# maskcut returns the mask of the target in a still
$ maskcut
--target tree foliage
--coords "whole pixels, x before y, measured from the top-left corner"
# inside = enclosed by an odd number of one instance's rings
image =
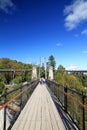
[[[66,72],[65,67],[61,65],[58,66],[57,70],[55,68],[56,67],[56,63],[55,59],[53,55],[52,55],[50,56],[49,56],[47,67],[49,67],[49,65],[53,66],[53,70],[56,70],[56,71],[54,71],[54,77],[55,81],[56,81],[61,84],[66,85],[71,88],[74,89],[81,91],[85,91],[87,90],[83,88],[87,88],[87,74],[83,73],[72,72],[70,73]],[[32,77],[30,72],[16,72],[15,71],[14,76],[13,78],[13,73],[11,72],[7,73],[9,72],[4,72],[6,73],[0,73],[0,93],[2,93],[5,86],[3,85],[6,84],[10,84],[8,83],[16,84],[20,84],[22,82],[29,81],[27,82],[31,81],[31,77]],[[21,62],[15,61],[17,60],[12,60],[8,58],[1,58],[0,61],[0,69],[15,69],[13,70],[18,69],[30,69],[28,70],[32,69],[32,65],[30,64],[26,64]],[[40,67],[41,76],[43,76],[44,78],[45,71],[43,67],[41,69]],[[39,67],[38,69],[38,74],[39,72]]]
[[[53,67],[53,71],[54,69],[55,71],[56,63],[55,59],[53,55],[50,55],[48,61],[49,65]]]
[[[71,88],[71,89],[75,89],[79,91],[86,91],[85,87],[87,87],[87,75],[81,72],[82,73],[78,72],[80,73],[75,72],[71,72],[71,73],[66,72],[65,68],[61,65],[58,66],[60,67],[58,67],[56,72],[55,75],[55,80],[59,83]]]
[[[4,92],[5,88],[5,84],[2,82],[0,82],[0,95]]]
[[[13,77],[13,72],[6,72],[2,73],[1,71],[0,76],[0,83],[2,83],[2,82],[6,84],[9,84],[14,82],[15,84],[19,84],[20,82],[29,81],[31,80],[31,72],[24,72],[26,73],[20,72],[15,72]],[[0,61],[0,69],[15,69],[13,70],[20,69],[28,69],[28,70],[32,69],[32,65],[30,64],[26,64],[21,62],[15,61],[17,60],[12,60],[8,58],[1,58]],[[2,86],[1,89],[2,91]]]

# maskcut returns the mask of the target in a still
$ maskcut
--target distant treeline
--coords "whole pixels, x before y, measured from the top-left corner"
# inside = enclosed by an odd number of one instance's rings
[[[62,65],[59,65],[57,70],[56,71],[54,75],[55,81],[66,86],[72,88],[70,89],[74,89],[80,91],[87,92],[87,73],[77,72],[73,72],[73,71],[69,73],[69,71],[68,73]]]
[[[87,90],[87,75],[86,73],[78,72],[69,72],[71,73],[66,72],[64,66],[60,65],[59,65],[57,69],[55,69],[56,67],[56,63],[55,59],[53,55],[52,55],[50,56],[49,57],[49,58],[47,62],[47,67],[48,69],[49,65],[53,66],[54,76],[54,80],[59,83],[63,85],[65,85],[71,88],[71,89],[75,89],[79,91],[83,91],[86,92]],[[6,72],[4,73],[0,72],[0,94],[2,94],[5,90],[5,85],[9,84],[14,87],[10,87],[12,88],[15,88],[19,86],[24,82],[27,81],[27,82],[31,81],[32,73],[33,72],[16,72],[14,73],[10,72]],[[26,64],[21,62],[15,61],[17,60],[12,60],[8,58],[0,58],[0,69],[15,69],[13,70],[25,69],[32,70],[32,64]],[[45,69],[44,71],[45,67],[43,65],[40,69],[40,76],[44,76],[45,74]],[[37,73],[39,76],[39,66],[37,66]],[[65,71],[62,71],[63,70]],[[48,71],[47,72],[48,74]]]

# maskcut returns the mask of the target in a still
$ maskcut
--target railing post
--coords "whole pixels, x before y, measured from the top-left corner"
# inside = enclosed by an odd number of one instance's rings
[[[27,97],[27,101],[29,98],[29,93],[28,86],[27,84],[27,89],[26,93]]]
[[[67,112],[67,94],[66,96],[67,90],[67,86],[65,86],[64,89],[64,107],[66,114]]]
[[[22,101],[22,93],[21,93],[20,98],[20,113],[21,111],[23,106]],[[21,91],[22,92],[22,86],[20,89],[20,93]]]
[[[54,95],[54,84],[53,82],[52,89]]]
[[[4,121],[3,126],[3,130],[6,130],[6,107],[4,107]],[[7,96],[5,92],[4,102],[5,104],[6,100]]]
[[[82,121],[82,126],[83,130],[85,130],[85,110],[83,106],[82,111],[82,118],[83,116]],[[82,91],[82,102],[84,105],[84,93]]]

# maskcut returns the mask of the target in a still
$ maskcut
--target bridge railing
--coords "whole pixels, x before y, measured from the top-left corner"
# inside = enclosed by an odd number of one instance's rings
[[[63,109],[69,116],[75,125],[81,130],[87,130],[87,95],[84,94],[86,93],[80,92],[75,91],[77,90],[73,90],[69,88],[66,86],[61,85],[55,82],[47,80],[47,83],[50,88],[54,94],[57,98],[58,100],[61,104]]]
[[[38,84],[38,80],[34,80],[36,81],[33,81],[24,85],[20,86],[20,87],[9,92],[4,93],[6,94],[0,95],[0,115],[1,113],[0,122],[0,130],[9,130],[11,129],[13,125],[20,113],[23,108],[27,102],[33,91],[37,85]]]

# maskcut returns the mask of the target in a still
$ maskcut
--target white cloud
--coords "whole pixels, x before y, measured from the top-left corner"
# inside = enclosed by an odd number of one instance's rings
[[[87,66],[79,66],[72,64],[69,65],[65,67],[67,71],[68,70],[87,70]]]
[[[13,2],[11,1],[13,0],[0,0],[0,10],[4,11],[5,13],[9,13],[10,10],[15,8],[15,6]]]
[[[62,44],[61,43],[57,43],[56,46],[62,46]]]
[[[71,30],[75,28],[81,23],[84,21],[87,21],[87,1],[83,0],[76,0],[70,5],[65,7],[64,11],[65,15],[67,15],[65,19],[65,25],[69,31],[70,30]]]
[[[85,51],[82,51],[82,53],[87,54],[87,50],[83,50]]]
[[[82,35],[83,34],[87,35],[87,29],[86,29],[82,31]]]
[[[79,70],[79,66],[78,66],[71,64],[67,66],[66,69],[67,70]]]

